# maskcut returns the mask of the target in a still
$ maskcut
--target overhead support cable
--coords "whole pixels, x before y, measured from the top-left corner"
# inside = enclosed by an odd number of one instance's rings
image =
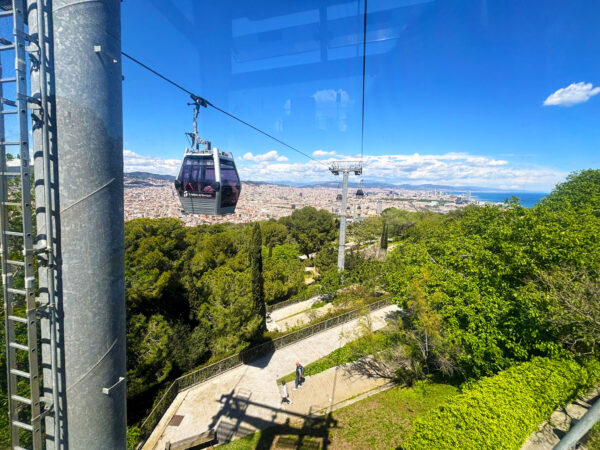
[[[364,140],[365,109],[365,91],[366,57],[367,17],[367,0],[364,0],[363,37],[363,49],[362,72],[362,111],[361,134],[361,162],[363,158]]]
[[[327,167],[327,165],[295,147],[290,145],[283,141],[266,132],[244,120],[232,114],[213,104],[204,98],[195,94],[174,81],[163,75],[154,69],[143,63],[125,52],[120,52],[123,56],[129,59],[175,87],[190,95],[193,101],[201,106],[205,107],[209,106],[218,111],[249,127],[288,148],[300,154],[309,159],[317,162]]]

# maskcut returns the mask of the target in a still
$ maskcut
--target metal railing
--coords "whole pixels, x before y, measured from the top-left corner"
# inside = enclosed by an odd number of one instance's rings
[[[299,297],[290,299],[270,305],[267,305],[267,312],[270,313],[274,311],[285,307],[294,304],[310,300],[315,298],[315,301],[319,301],[333,298],[333,296],[328,294],[317,294],[307,298]]]
[[[254,360],[259,357],[273,352],[279,349],[324,331],[355,319],[361,315],[366,309],[370,312],[380,309],[390,304],[392,299],[388,297],[374,302],[366,306],[331,318],[264,343],[244,350],[236,354],[182,376],[175,380],[156,404],[141,426],[141,435],[143,440],[147,439],[156,425],[180,392],[208,380],[229,370]]]
[[[271,312],[282,308],[290,305],[308,300],[310,300],[309,299],[299,298],[294,298],[284,301],[276,303],[271,305],[267,305],[267,313],[271,313]]]

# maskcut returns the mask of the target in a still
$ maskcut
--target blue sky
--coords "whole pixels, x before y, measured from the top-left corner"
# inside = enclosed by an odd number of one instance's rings
[[[475,185],[518,190],[548,191],[571,171],[600,166],[600,126],[600,3],[592,0],[504,1],[478,0],[464,1],[368,0],[368,17],[365,115],[364,180],[414,184],[427,183]],[[332,159],[351,159],[360,154],[362,77],[363,1],[278,0],[273,1],[128,0],[122,4],[123,49],[222,108],[246,120],[322,161],[314,162],[211,109],[201,111],[199,131],[221,149],[234,152],[243,180],[308,181],[336,180],[325,168]],[[186,95],[125,59],[123,69],[125,169],[175,174],[186,143],[184,132],[191,129],[191,112]]]

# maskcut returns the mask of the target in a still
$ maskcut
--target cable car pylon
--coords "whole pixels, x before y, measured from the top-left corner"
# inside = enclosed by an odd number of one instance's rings
[[[345,267],[345,248],[346,226],[346,212],[348,197],[348,178],[350,173],[354,173],[354,175],[359,176],[362,174],[362,161],[334,161],[329,168],[329,169],[333,175],[338,175],[342,174],[343,179],[342,188],[342,205],[340,211],[340,229],[339,234],[338,257],[337,267],[339,272],[343,271]]]

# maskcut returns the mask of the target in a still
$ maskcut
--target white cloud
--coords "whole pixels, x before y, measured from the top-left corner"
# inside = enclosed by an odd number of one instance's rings
[[[312,156],[318,157],[335,156],[337,152],[333,151],[315,150],[312,154],[314,155]]]
[[[124,168],[125,172],[141,171],[159,174],[177,175],[181,164],[181,159],[166,159],[158,157],[146,156],[140,155],[130,150],[123,150],[124,164]]]
[[[346,122],[347,116],[347,109],[352,102],[347,91],[341,89],[335,90],[333,89],[317,90],[312,96],[316,103],[315,115],[316,125],[318,129],[327,130],[333,126],[340,131],[347,131],[347,126]]]
[[[543,104],[545,106],[570,106],[588,101],[591,97],[600,93],[600,87],[593,87],[592,83],[578,82],[580,83],[574,83],[565,88],[559,89],[548,97]]]
[[[288,115],[292,114],[291,113],[291,99],[287,99],[283,106],[285,114]]]
[[[342,106],[347,106],[350,102],[350,96],[346,91],[341,89],[337,90],[331,89],[317,90],[312,96],[317,104],[321,104],[332,105],[339,104]]]
[[[245,153],[240,159],[244,161],[259,162],[287,162],[288,158],[282,155],[279,155],[277,151],[273,150],[263,154],[254,155],[250,152]]]
[[[371,182],[378,181],[396,184],[441,184],[457,186],[480,186],[512,189],[537,190],[548,191],[558,182],[564,179],[566,173],[550,167],[512,164],[505,160],[463,153],[452,152],[441,155],[427,155],[417,154],[365,156],[363,161],[365,181]],[[249,166],[239,167],[242,178],[246,180],[282,182],[307,182],[335,180],[329,171],[326,163],[315,161],[282,164],[264,160]],[[351,155],[335,155],[344,159],[356,159]]]

